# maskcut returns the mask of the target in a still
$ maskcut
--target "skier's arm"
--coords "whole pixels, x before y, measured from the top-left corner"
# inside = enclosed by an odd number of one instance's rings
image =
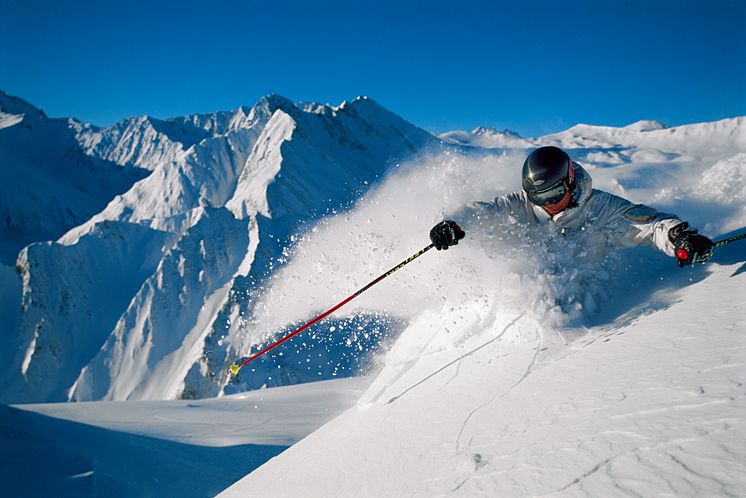
[[[470,203],[456,213],[452,214],[449,218],[454,220],[469,232],[476,230],[488,234],[504,228],[516,222],[529,222],[528,218],[534,216],[532,211],[527,208],[527,203],[520,192],[497,196],[492,202],[479,201]]]
[[[684,222],[674,215],[660,212],[648,206],[641,204],[633,204],[625,199],[609,194],[608,209],[609,214],[607,224],[615,238],[614,242],[623,247],[631,247],[643,245],[650,245],[670,256],[675,257],[675,248],[668,236],[670,230]]]
[[[465,236],[462,226],[468,231],[476,230],[488,236],[497,228],[509,222],[509,218],[512,211],[511,206],[518,208],[518,198],[515,193],[510,195],[497,197],[493,202],[487,202],[479,201],[470,203],[457,212],[450,215],[447,220],[442,221],[434,226],[430,232],[430,239],[438,250],[444,249],[457,244],[459,240]]]
[[[680,266],[688,265],[694,262],[707,260],[712,254],[712,242],[706,237],[699,234],[686,223],[673,214],[662,213],[648,206],[640,204],[633,204],[626,200],[609,194],[611,198],[609,204],[613,206],[609,222],[612,228],[612,232],[617,235],[616,243],[627,247],[648,244],[653,246],[668,255],[676,258]]]

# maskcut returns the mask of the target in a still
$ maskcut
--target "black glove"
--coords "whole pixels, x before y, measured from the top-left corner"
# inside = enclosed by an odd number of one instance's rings
[[[446,220],[435,225],[430,232],[430,238],[436,249],[441,250],[448,249],[449,246],[458,244],[458,241],[465,237],[465,233],[454,221]]]
[[[676,257],[678,266],[682,267],[698,262],[704,262],[711,258],[713,253],[713,244],[710,239],[698,233],[696,229],[691,229],[686,221],[670,229],[668,235],[670,241],[674,244]]]

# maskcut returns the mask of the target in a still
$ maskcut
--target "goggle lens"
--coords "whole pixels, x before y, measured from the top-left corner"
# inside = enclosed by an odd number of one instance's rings
[[[568,191],[568,187],[564,181],[546,190],[542,191],[527,192],[529,200],[534,204],[540,206],[544,206],[550,204],[554,204],[562,200]]]

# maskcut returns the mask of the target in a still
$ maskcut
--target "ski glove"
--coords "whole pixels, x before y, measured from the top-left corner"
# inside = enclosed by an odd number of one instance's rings
[[[430,232],[430,238],[434,246],[438,250],[444,250],[453,245],[459,244],[457,242],[465,237],[465,232],[460,228],[458,224],[450,220],[445,220],[435,225]]]
[[[697,230],[689,228],[688,222],[684,222],[670,229],[668,236],[670,241],[674,244],[675,250],[675,256],[679,267],[683,267],[698,262],[704,262],[711,258],[713,253],[713,244],[711,240],[705,236],[698,234]]]

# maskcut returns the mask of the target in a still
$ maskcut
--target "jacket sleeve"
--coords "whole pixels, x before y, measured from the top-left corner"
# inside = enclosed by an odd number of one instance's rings
[[[526,223],[528,217],[534,215],[527,211],[525,202],[522,198],[520,193],[513,193],[497,197],[491,202],[478,201],[470,203],[450,217],[468,232],[476,230],[489,236],[497,230],[503,229],[517,223]]]
[[[662,213],[648,206],[641,204],[634,204],[626,200],[608,193],[609,198],[607,207],[608,213],[607,226],[613,237],[613,242],[623,247],[631,247],[643,245],[651,245],[671,257],[675,257],[675,248],[668,236],[669,230],[683,222],[678,217],[672,214]]]

